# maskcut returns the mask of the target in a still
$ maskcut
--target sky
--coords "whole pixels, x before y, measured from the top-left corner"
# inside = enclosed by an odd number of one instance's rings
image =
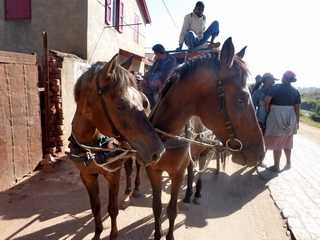
[[[298,80],[293,84],[297,87],[320,87],[320,13],[319,15],[320,4],[320,0],[207,0],[203,0],[205,7],[204,13],[206,16],[207,27],[213,20],[218,20],[220,24],[220,35],[214,40],[223,43],[228,37],[232,37],[236,51],[240,51],[242,47],[248,46],[244,60],[247,62],[251,75],[248,82],[252,82],[257,74],[261,75],[266,72],[270,72],[280,79],[283,73],[287,70],[291,70],[295,72]],[[175,50],[178,46],[178,40],[183,21],[184,16],[192,11],[197,0],[147,0],[152,23],[146,27],[146,52],[151,52],[151,48],[154,44],[159,43],[163,44],[167,50]],[[163,1],[166,4],[173,19],[171,19],[165,7]]]

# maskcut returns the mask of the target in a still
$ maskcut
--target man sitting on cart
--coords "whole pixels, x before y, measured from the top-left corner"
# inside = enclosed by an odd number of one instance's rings
[[[161,44],[157,44],[153,46],[152,50],[153,50],[155,55],[154,60],[155,60],[149,71],[146,73],[145,78],[148,90],[147,90],[146,94],[150,101],[152,107],[153,107],[158,99],[158,94],[159,96],[160,91],[165,84],[171,73],[172,73],[176,66],[176,61],[175,57],[167,53],[166,52],[165,48]]]
[[[192,13],[188,14],[184,17],[184,21],[179,40],[179,46],[176,50],[181,50],[184,42],[188,47],[189,49],[193,49],[203,45],[207,42],[211,36],[211,42],[212,44],[214,39],[219,33],[219,22],[217,21],[212,22],[210,26],[206,30],[205,26],[206,18],[203,14],[204,10],[204,4],[202,1],[198,1],[196,4],[194,9]],[[212,46],[219,47],[219,43],[216,43]]]

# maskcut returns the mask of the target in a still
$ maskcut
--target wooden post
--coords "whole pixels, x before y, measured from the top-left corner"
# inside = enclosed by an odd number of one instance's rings
[[[44,133],[45,135],[44,140],[45,138],[44,144],[45,144],[44,148],[45,150],[44,155],[48,154],[49,153],[48,149],[49,135],[49,123],[48,125],[49,120],[50,96],[50,90],[49,73],[49,69],[48,50],[48,41],[47,32],[43,32],[42,34],[43,38],[43,69],[42,73],[44,86],[45,90],[45,129]]]

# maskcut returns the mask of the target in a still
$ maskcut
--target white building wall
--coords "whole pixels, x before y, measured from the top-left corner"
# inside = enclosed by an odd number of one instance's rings
[[[88,62],[91,63],[98,61],[107,61],[111,59],[113,55],[117,53],[121,47],[121,49],[134,53],[141,56],[144,56],[144,45],[145,41],[144,37],[145,31],[145,22],[136,0],[123,0],[124,4],[124,24],[134,24],[134,18],[136,13],[139,17],[141,24],[139,27],[139,43],[134,42],[134,26],[124,26],[122,34],[113,27],[109,27],[105,23],[105,8],[103,0],[89,0],[88,5],[88,9],[87,54]],[[134,66],[136,71],[142,69],[137,69],[137,67],[141,68],[143,66]]]

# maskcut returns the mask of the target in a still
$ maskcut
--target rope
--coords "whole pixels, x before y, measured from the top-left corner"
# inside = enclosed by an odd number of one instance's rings
[[[187,138],[180,136],[168,133],[156,128],[155,131],[165,136],[179,140],[183,141],[197,145],[211,148],[215,148],[219,146],[221,147],[222,145],[223,144],[219,141],[215,141],[215,144],[211,144],[198,141]]]
[[[72,135],[74,139],[77,144],[77,145],[86,150],[93,151],[103,151],[110,152],[110,149],[107,148],[97,147],[90,146],[79,143],[77,139],[76,138],[72,132],[71,135]],[[119,150],[124,152],[127,151],[131,153],[137,153],[137,151],[132,149],[116,148],[111,149],[114,151],[115,151]]]
[[[215,149],[216,153],[221,151],[217,151],[218,146],[221,150],[223,148],[223,151],[227,151],[227,148],[224,147],[220,141],[215,141],[215,144],[211,144],[198,141],[180,136],[168,133],[156,128],[155,131],[159,133],[168,137],[172,138],[193,144],[197,145],[211,148]],[[206,161],[204,168],[199,170],[195,169],[195,172],[200,174],[207,170],[208,166],[210,162],[211,161],[207,160]],[[194,167],[195,165],[196,167],[196,163],[193,159],[191,151],[191,147],[189,147],[188,150],[189,158]],[[202,131],[199,135],[206,132],[205,130],[203,133]],[[216,160],[219,161],[219,159]],[[199,167],[200,169],[200,164]]]
[[[75,137],[73,133],[72,132],[72,136],[77,145],[87,151],[89,151],[84,153],[76,155],[77,154],[69,154],[74,158],[80,158],[87,157],[88,154],[90,154],[92,158],[92,161],[97,165],[103,168],[107,171],[111,173],[115,172],[121,169],[122,166],[117,167],[112,169],[107,166],[118,161],[130,158],[138,151],[130,149],[116,148],[112,149],[112,151],[116,151],[119,150],[124,152],[114,157],[110,157],[106,163],[100,164],[95,161],[95,154],[90,151],[106,152],[110,152],[110,149],[105,148],[88,146],[80,143],[78,141]]]

